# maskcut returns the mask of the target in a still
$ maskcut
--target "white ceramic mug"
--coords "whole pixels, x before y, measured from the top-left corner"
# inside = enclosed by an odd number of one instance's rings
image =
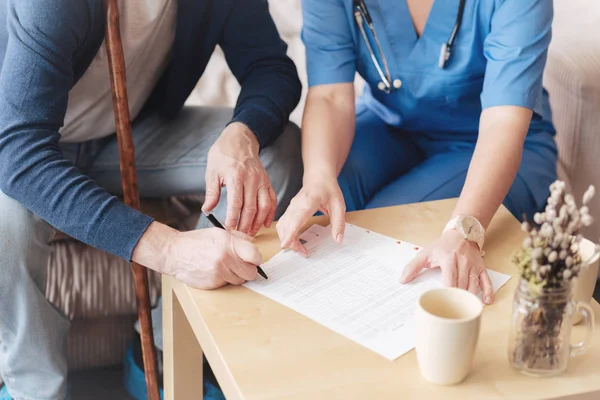
[[[431,290],[420,296],[417,305],[415,318],[416,328],[416,355],[421,374],[427,381],[437,384],[448,385],[457,384],[465,379],[471,368],[479,335],[481,315],[483,308],[483,304],[479,298],[468,291],[456,288],[442,288]]]
[[[581,271],[578,277],[572,280],[572,285],[573,301],[589,304],[590,305],[598,278],[600,253],[596,252],[595,244],[592,242],[584,238],[580,243],[580,254],[584,262],[585,267]],[[583,317],[580,312],[576,312],[573,317],[573,324],[577,324],[581,322]]]

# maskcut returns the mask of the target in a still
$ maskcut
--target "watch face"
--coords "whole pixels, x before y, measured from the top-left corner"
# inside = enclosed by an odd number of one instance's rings
[[[468,239],[478,239],[481,234],[481,227],[479,223],[476,218],[470,217],[465,217],[460,220],[459,224],[461,233],[465,235]]]

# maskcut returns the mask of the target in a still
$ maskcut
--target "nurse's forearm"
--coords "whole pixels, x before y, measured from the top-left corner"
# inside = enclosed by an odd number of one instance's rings
[[[348,155],[353,140],[355,127],[355,108],[354,87],[352,83],[342,83],[316,86],[309,89],[302,125],[302,151],[304,166],[304,179],[314,177],[318,179],[324,176],[337,177]]]
[[[486,229],[510,188],[520,166],[524,141],[528,131],[533,111],[521,107],[511,106],[499,106],[484,110],[481,116],[477,144],[470,164],[466,181],[453,215],[469,215],[478,219]]]

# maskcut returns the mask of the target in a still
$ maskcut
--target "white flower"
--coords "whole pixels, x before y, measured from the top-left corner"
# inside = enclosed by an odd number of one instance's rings
[[[536,213],[533,218],[535,223],[538,224],[542,224],[544,221],[544,215],[541,213]]]
[[[571,256],[567,256],[565,260],[565,264],[567,268],[570,268],[573,264],[573,258]]]
[[[580,209],[580,214],[589,214],[589,207],[587,206],[582,206]]]
[[[548,256],[548,262],[553,263],[557,260],[558,256],[557,252],[556,251],[552,251]]]
[[[567,205],[563,204],[560,208],[559,213],[559,217],[561,220],[565,220],[567,217],[568,213],[568,209]]]
[[[523,242],[523,247],[526,248],[531,248],[533,243],[531,237],[529,237],[529,236],[525,238]]]
[[[556,232],[562,232],[561,222],[560,218],[556,218],[552,220],[552,225]]]
[[[540,229],[540,235],[543,237],[548,238],[552,238],[552,237],[554,234],[554,229],[553,229],[551,224],[545,221]]]
[[[554,237],[553,241],[552,242],[552,247],[556,248],[560,247],[560,243],[561,244],[564,237],[563,234],[559,233],[557,233]]]
[[[522,231],[523,230],[525,232],[529,232],[531,229],[531,225],[526,221],[521,224]]]
[[[566,194],[564,198],[565,199],[565,203],[570,206],[575,206],[575,202],[574,197],[572,194]]]
[[[549,272],[551,268],[549,265],[545,265],[541,267],[540,268],[540,272],[543,274],[545,274]]]
[[[584,205],[587,205],[591,200],[595,194],[595,187],[592,185],[590,185],[588,189],[586,191],[583,196],[583,200],[582,201]]]
[[[579,221],[571,221],[568,226],[567,229],[567,233],[570,235],[574,234],[579,228]]]
[[[532,258],[535,259],[540,259],[543,254],[543,252],[542,248],[538,247],[537,247],[533,249],[532,254]]]
[[[559,259],[564,261],[567,256],[567,251],[565,250],[561,250],[559,254]]]
[[[582,222],[584,226],[588,226],[592,225],[593,221],[593,217],[591,215],[587,214],[586,214],[582,216],[581,221]]]
[[[552,208],[553,209],[548,210],[548,207],[546,210],[546,220],[549,221],[556,221],[557,215],[557,214],[556,210]]]
[[[572,276],[572,274],[571,270],[567,269],[563,271],[563,277],[566,281],[567,280]]]
[[[571,253],[577,253],[579,251],[579,247],[578,243],[573,243],[570,248]]]
[[[565,250],[569,248],[570,246],[570,240],[567,238],[565,238],[561,243],[560,247],[562,248],[560,249],[565,249]]]

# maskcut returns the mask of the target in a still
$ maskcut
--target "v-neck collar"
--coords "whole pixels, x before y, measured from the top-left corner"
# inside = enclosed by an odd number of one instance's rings
[[[412,32],[412,39],[415,44],[423,37],[424,37],[426,33],[431,20],[433,15],[435,18],[434,11],[439,0],[434,0],[429,11],[422,33],[419,35],[416,28],[409,9],[408,5],[407,0],[400,0],[405,10],[404,15],[406,15],[408,20],[409,24],[412,28],[410,31]]]
[[[431,63],[436,66],[441,45],[446,42],[451,33],[456,20],[460,0],[434,0],[422,35],[418,37],[412,21],[406,0],[364,0],[373,19],[374,27],[380,39],[383,50],[389,62],[392,73],[399,68],[413,68]]]
[[[435,44],[435,46],[440,46],[446,42],[451,33],[456,21],[460,0],[434,0],[424,27],[422,34],[418,36],[412,20],[406,0],[400,0],[402,11],[403,19],[402,23],[411,28],[407,30],[407,42],[411,44],[406,61],[415,53],[419,53],[424,57],[427,53],[426,48],[430,47],[426,44]]]

